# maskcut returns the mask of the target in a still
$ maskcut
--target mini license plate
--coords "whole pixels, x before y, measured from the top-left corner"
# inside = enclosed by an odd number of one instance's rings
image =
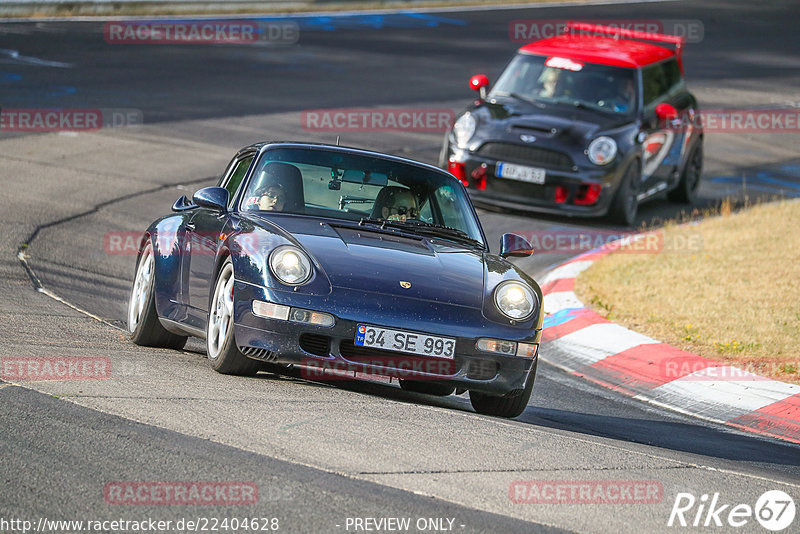
[[[497,163],[496,175],[499,177],[531,183],[540,184],[545,184],[546,170],[542,168],[531,167],[506,163]]]
[[[427,356],[450,359],[454,359],[455,339],[418,333],[359,324],[356,331],[355,345]]]

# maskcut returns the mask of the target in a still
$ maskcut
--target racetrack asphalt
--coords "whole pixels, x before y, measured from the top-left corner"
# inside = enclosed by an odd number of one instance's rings
[[[213,181],[239,146],[262,139],[333,140],[334,133],[303,130],[300,116],[307,109],[372,106],[461,108],[470,96],[465,80],[480,70],[494,78],[517,45],[507,38],[510,20],[559,17],[694,19],[704,23],[704,41],[686,47],[686,74],[703,105],[710,107],[778,105],[798,101],[796,10],[789,2],[750,7],[745,2],[668,2],[617,6],[455,13],[427,17],[387,16],[378,28],[358,19],[331,23],[332,30],[309,25],[296,47],[107,45],[99,23],[17,23],[3,25],[1,48],[72,67],[59,67],[0,55],[3,108],[65,107],[132,108],[142,112],[144,126],[71,134],[26,135],[5,133],[0,138],[4,234],[0,235],[0,356],[96,356],[110,358],[112,374],[109,380],[1,384],[0,517],[90,519],[147,515],[163,518],[268,514],[281,518],[281,531],[340,532],[347,517],[454,517],[464,532],[526,532],[553,526],[579,532],[663,532],[677,492],[720,493],[726,503],[753,503],[765,490],[780,489],[800,499],[800,448],[644,405],[542,364],[531,403],[525,414],[511,421],[475,415],[464,397],[433,399],[380,384],[320,385],[291,376],[226,377],[209,369],[201,344],[193,342],[182,352],[137,348],[120,331],[135,257],[107,250],[106,233],[140,231],[181,195]],[[709,204],[726,194],[792,194],[797,178],[796,134],[772,133],[708,135],[706,176],[700,204]],[[109,481],[177,480],[249,480],[258,483],[262,498],[254,508],[122,507],[105,504],[102,490]],[[509,498],[509,484],[519,480],[600,480],[659,480],[665,492],[657,504],[515,504]],[[413,132],[346,132],[342,142],[435,162],[442,134]],[[503,231],[612,228],[600,222],[481,211],[493,251]],[[102,323],[37,292],[17,259],[18,246],[26,242],[30,264],[43,285],[71,303],[109,321]],[[539,254],[519,264],[535,275],[572,254]],[[642,221],[677,215],[681,207],[658,201],[642,206]],[[754,519],[741,531],[760,531]],[[766,27],[775,41],[761,38]]]

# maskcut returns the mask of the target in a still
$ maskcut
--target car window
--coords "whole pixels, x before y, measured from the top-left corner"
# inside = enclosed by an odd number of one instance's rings
[[[277,147],[263,153],[256,165],[240,203],[240,210],[249,211],[298,214],[359,222],[363,219],[378,219],[405,222],[410,220],[409,229],[415,224],[447,226],[461,231],[474,241],[483,242],[483,236],[466,192],[449,173],[408,163],[349,152],[291,147]]]
[[[229,169],[228,175],[222,180],[222,187],[224,187],[228,190],[231,206],[234,202],[236,193],[254,157],[253,154],[242,159],[233,162]]]
[[[508,65],[489,94],[489,98],[506,96],[546,104],[563,104],[586,108],[602,112],[627,115],[637,110],[635,69],[575,61],[565,57],[532,55],[523,53],[516,56]]]
[[[675,59],[671,59],[664,62],[645,67],[642,72],[643,81],[644,101],[645,106],[662,101],[671,92],[683,84],[682,76],[680,71],[680,67]]]

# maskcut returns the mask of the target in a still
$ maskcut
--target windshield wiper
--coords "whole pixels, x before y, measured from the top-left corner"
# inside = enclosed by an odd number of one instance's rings
[[[460,229],[412,219],[404,221],[400,221],[370,218],[363,218],[358,224],[367,223],[380,225],[383,228],[387,227],[408,230],[420,235],[439,237],[458,241],[475,247],[484,248],[483,243],[470,237],[468,233]]]
[[[509,96],[513,98],[532,105],[539,106],[541,105],[538,102],[524,97],[515,92],[497,91],[492,94],[498,96]]]

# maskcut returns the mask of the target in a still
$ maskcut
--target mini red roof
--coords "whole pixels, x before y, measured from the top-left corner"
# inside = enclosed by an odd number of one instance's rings
[[[567,33],[537,41],[524,46],[519,50],[525,53],[563,57],[575,60],[612,66],[635,68],[645,66],[675,56],[680,60],[681,52],[685,40],[675,36],[638,32],[615,28],[581,23],[570,23],[567,27]],[[643,39],[670,43],[676,46],[675,50],[634,39]],[[570,29],[581,31],[599,32],[605,35],[596,35],[570,32]]]

